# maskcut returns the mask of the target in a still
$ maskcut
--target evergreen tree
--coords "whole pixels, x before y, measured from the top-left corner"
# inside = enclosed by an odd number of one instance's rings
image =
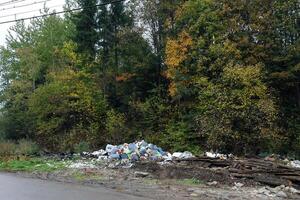
[[[285,152],[290,151],[298,152],[298,157],[300,150],[300,53],[299,55],[300,47],[300,26],[299,21],[300,11],[300,2],[296,0],[290,0],[286,1],[280,0],[273,1],[272,18],[273,19],[268,22],[273,26],[269,28],[272,32],[269,37],[273,40],[271,48],[268,48],[269,54],[267,65],[269,74],[268,79],[273,87],[277,89],[281,111],[281,119],[279,124],[287,134],[286,133],[286,138],[282,143],[284,144],[280,150]]]
[[[77,51],[85,56],[88,60],[92,60],[94,59],[96,54],[97,32],[96,33],[97,26],[96,22],[97,2],[96,0],[77,0],[78,6],[83,9],[82,10],[74,16],[74,21],[76,28],[76,34],[73,40],[77,43],[78,47],[77,46]]]
[[[98,53],[101,60],[101,67],[103,68],[107,68],[109,64],[109,59],[110,55],[109,54],[111,46],[112,34],[112,29],[111,27],[112,25],[110,21],[109,10],[108,5],[104,5],[106,6],[100,6],[98,11],[97,14],[97,19],[98,39]],[[102,0],[101,3],[107,3],[110,1],[106,0]]]

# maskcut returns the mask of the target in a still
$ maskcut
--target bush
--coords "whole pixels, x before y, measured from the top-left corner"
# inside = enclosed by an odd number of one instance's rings
[[[273,144],[279,137],[276,130],[275,122],[277,115],[277,109],[274,99],[268,91],[267,87],[262,81],[262,71],[261,66],[240,66],[238,65],[225,68],[221,83],[208,82],[204,82],[206,85],[199,94],[199,100],[198,109],[199,113],[197,117],[199,134],[207,139],[207,148],[227,153],[244,154],[255,154],[260,151],[269,150],[264,146],[272,139]]]
[[[107,108],[107,103],[104,96],[99,90],[91,81],[86,81],[91,78],[89,74],[72,70],[66,70],[48,75],[49,83],[36,89],[34,93],[29,100],[29,110],[35,117],[35,137],[39,145],[43,146],[46,150],[55,152],[70,151],[74,150],[74,146],[82,141],[88,141],[92,146],[102,140],[103,135],[101,131],[104,129],[105,119]],[[91,128],[96,135],[88,133]]]
[[[37,144],[36,143],[29,140],[23,139],[21,140],[20,140],[16,146],[16,154],[20,155],[24,155],[27,156],[37,154],[39,152],[39,148]]]
[[[28,156],[36,154],[39,152],[39,148],[37,144],[29,140],[22,139],[17,143],[10,141],[1,141],[0,144],[0,156],[3,157],[17,156],[21,155]]]
[[[160,140],[158,144],[169,150],[173,152],[179,151],[183,152],[184,151],[189,151],[197,155],[201,153],[202,153],[201,144],[200,146],[200,141],[197,137],[197,136],[191,128],[188,123],[182,121],[180,122],[171,121],[171,122],[166,126],[165,133],[160,135]]]
[[[107,134],[107,138],[108,142],[116,144],[124,142],[127,138],[125,137],[128,137],[128,130],[125,124],[126,122],[125,115],[116,111],[112,109],[107,113],[106,128]]]
[[[75,153],[77,153],[88,152],[90,149],[90,147],[88,143],[84,141],[81,142],[75,145],[74,149]]]
[[[15,155],[16,149],[16,144],[10,141],[1,141],[0,144],[0,156],[3,157],[7,157]]]

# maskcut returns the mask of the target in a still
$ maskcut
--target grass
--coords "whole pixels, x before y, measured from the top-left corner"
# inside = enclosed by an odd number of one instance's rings
[[[18,171],[35,172],[33,171],[44,172],[52,172],[57,170],[61,170],[66,168],[66,163],[65,163],[61,161],[49,160],[38,158],[22,158],[24,159],[0,161],[0,171],[10,171],[14,172]]]
[[[66,169],[71,162],[72,164],[72,161],[60,161],[52,159],[38,158],[23,157],[16,159],[16,157],[10,157],[10,159],[2,159],[2,161],[0,157],[0,171],[11,172],[51,172],[60,171]],[[100,175],[94,172],[89,172],[89,173],[82,171],[78,170],[74,170],[70,176],[76,180],[79,181],[91,180],[100,181],[105,179]]]
[[[21,156],[25,156],[34,155],[38,153],[39,152],[39,148],[38,145],[33,142],[29,140],[24,140],[25,139],[21,140],[17,141],[19,142],[7,141],[0,140],[0,156],[2,157]]]
[[[99,181],[103,179],[104,178],[99,175],[100,174],[92,173],[87,173],[79,171],[77,171],[73,173],[72,176],[75,180],[79,181],[90,180],[97,180]]]
[[[147,178],[143,179],[144,183],[148,185],[155,185],[159,184],[159,180],[155,179],[154,179]]]

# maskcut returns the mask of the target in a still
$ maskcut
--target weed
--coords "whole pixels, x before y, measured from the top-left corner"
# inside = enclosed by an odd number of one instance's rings
[[[23,139],[19,141],[17,146],[16,147],[16,153],[19,155],[33,155],[38,153],[39,152],[39,148],[37,144],[29,140],[27,140]]]
[[[3,157],[7,157],[15,155],[16,149],[16,144],[10,141],[1,141],[0,144],[0,156]]]
[[[48,160],[35,158],[27,159],[26,158],[24,159],[16,160],[0,161],[0,170],[5,171],[26,171],[31,172],[35,171],[44,172],[50,172],[63,169],[67,166],[66,165],[64,162],[60,161]]]
[[[87,173],[79,171],[75,171],[72,175],[73,178],[78,181],[91,180],[101,180],[103,179],[99,174],[95,173]]]

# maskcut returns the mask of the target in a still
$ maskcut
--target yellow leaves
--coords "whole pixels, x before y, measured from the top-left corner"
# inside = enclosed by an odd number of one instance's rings
[[[78,58],[77,54],[75,53],[76,45],[73,43],[69,42],[65,42],[63,46],[62,52],[63,52],[65,56],[75,63],[77,62]]]
[[[224,70],[224,76],[225,80],[235,84],[241,84],[247,86],[251,86],[261,78],[262,74],[260,65],[249,66],[245,66],[235,65],[236,66],[226,67]]]
[[[177,20],[185,14],[185,4],[183,4],[183,6],[177,8],[177,10],[175,12],[175,19],[177,19]]]
[[[191,47],[193,43],[192,39],[189,34],[185,31],[181,32],[177,40],[169,39],[167,43],[166,50],[166,63],[169,68],[178,68],[182,62],[186,60],[187,58],[188,52]]]
[[[242,58],[241,53],[238,49],[237,46],[238,45],[228,40],[227,39],[224,43],[224,55],[226,55],[226,54],[231,56],[233,58],[237,60],[241,59]]]
[[[171,82],[168,89],[170,96],[172,96],[172,97],[176,95],[178,91],[177,88],[176,84],[173,82]]]
[[[171,80],[170,88],[169,89],[170,95],[173,96],[177,93],[176,84],[171,81],[176,78],[176,74],[179,73],[184,74],[188,73],[188,69],[183,64],[188,58],[189,51],[191,50],[193,43],[193,41],[191,37],[186,31],[182,31],[179,35],[177,39],[168,39],[166,47],[166,58],[165,62],[167,66],[167,70],[165,72],[165,76],[169,79]]]
[[[135,76],[135,74],[127,73],[122,73],[122,74],[116,77],[116,81],[119,82],[127,81],[128,80]]]
[[[73,80],[76,75],[76,72],[74,70],[66,68],[62,71],[58,72],[50,72],[48,76],[49,77],[51,81],[66,82],[72,80]]]
[[[59,62],[60,65],[64,65],[62,67],[68,66],[73,67],[80,64],[81,62],[80,56],[76,53],[76,44],[72,42],[64,42],[63,47],[60,49],[55,49],[55,56],[58,58]]]
[[[275,72],[271,74],[271,77],[277,79],[286,80],[290,79],[292,75],[291,73],[287,71],[282,71],[284,72]]]

